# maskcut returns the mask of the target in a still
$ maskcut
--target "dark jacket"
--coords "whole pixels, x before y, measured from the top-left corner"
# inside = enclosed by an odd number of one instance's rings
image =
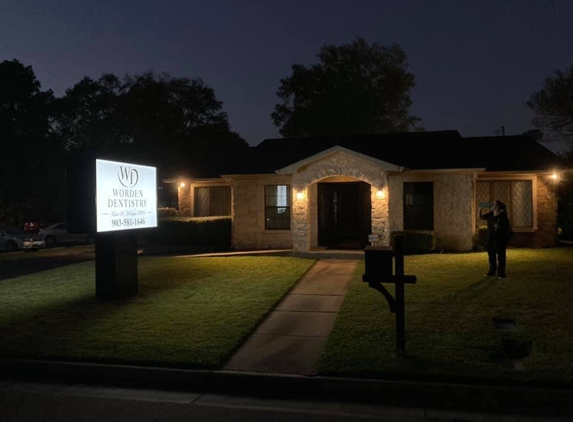
[[[509,220],[505,211],[499,212],[498,215],[494,215],[493,211],[491,211],[481,216],[481,219],[487,220],[487,239],[502,243],[507,244],[512,236],[512,231]]]

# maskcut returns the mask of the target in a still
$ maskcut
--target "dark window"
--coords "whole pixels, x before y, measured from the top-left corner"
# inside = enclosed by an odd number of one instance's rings
[[[231,188],[228,186],[219,186],[215,187],[195,187],[194,196],[194,214],[196,217],[217,216],[227,216],[231,214]]]
[[[291,201],[289,185],[267,185],[265,188],[265,230],[289,230],[290,228]]]
[[[434,230],[434,209],[433,186],[433,182],[409,182],[404,184],[403,194],[404,194],[403,202],[404,206],[404,230]]]

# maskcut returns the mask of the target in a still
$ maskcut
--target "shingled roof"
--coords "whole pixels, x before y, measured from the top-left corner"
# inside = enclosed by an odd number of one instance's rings
[[[484,168],[488,171],[547,171],[564,166],[562,159],[530,136],[525,135],[509,136],[475,137],[464,138],[455,130],[444,131],[321,137],[267,139],[257,146],[244,149],[225,156],[219,155],[216,160],[206,164],[204,169],[196,169],[195,177],[217,177],[222,174],[268,174],[337,145],[411,170],[436,169]]]

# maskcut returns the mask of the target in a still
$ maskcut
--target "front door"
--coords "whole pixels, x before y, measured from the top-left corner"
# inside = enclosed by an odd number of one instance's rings
[[[371,231],[371,206],[370,185],[364,182],[350,182],[348,183],[318,183],[318,244],[333,249],[362,249],[367,245],[368,235]]]

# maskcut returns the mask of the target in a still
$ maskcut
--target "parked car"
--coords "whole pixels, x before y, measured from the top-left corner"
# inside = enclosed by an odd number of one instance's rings
[[[29,232],[37,232],[41,229],[46,228],[49,226],[55,224],[53,223],[48,223],[33,221],[29,221],[31,222],[26,222],[24,225],[24,231]]]
[[[0,250],[8,251],[27,250],[37,250],[45,247],[45,244],[41,237],[35,234],[27,233],[25,231],[15,228],[3,226],[0,229]]]
[[[67,228],[67,223],[63,222],[60,222],[40,230],[38,234],[42,238],[45,243],[45,246],[49,248],[57,245],[72,244],[93,244],[95,238],[93,234],[85,233],[68,233]]]

